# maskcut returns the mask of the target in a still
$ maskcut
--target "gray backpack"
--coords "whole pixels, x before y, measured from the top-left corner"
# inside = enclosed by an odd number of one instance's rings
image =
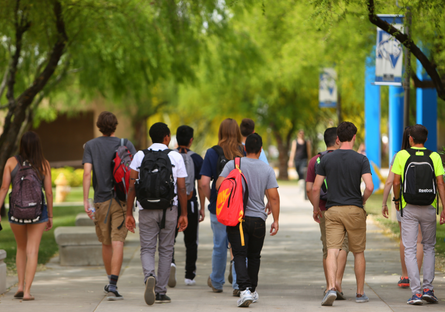
[[[10,194],[10,210],[11,220],[22,223],[31,223],[39,221],[42,211],[44,205],[44,201],[42,189],[42,179],[37,171],[26,160],[22,162],[20,156],[15,156],[18,162],[19,169],[13,180],[12,187],[12,191]]]
[[[193,193],[193,192],[195,185],[195,169],[193,160],[191,156],[195,153],[194,152],[183,148],[178,149],[180,148],[176,149],[176,151],[181,154],[184,160],[185,165],[187,173],[188,176],[185,178],[186,190],[187,196],[188,196]]]

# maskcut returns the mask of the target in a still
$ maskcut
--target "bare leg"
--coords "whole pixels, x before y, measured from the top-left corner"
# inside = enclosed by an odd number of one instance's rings
[[[337,268],[337,258],[339,254],[340,249],[328,249],[328,255],[326,261],[327,274],[328,282],[328,290],[333,289],[335,289],[336,282]]]
[[[399,246],[400,252],[400,257],[402,272],[402,277],[407,277],[408,275],[406,266],[405,261],[405,256],[404,252],[405,250],[402,239],[402,235],[400,235],[400,248]],[[401,224],[401,222],[398,222],[399,224],[400,233],[402,233]]]
[[[25,276],[26,262],[26,258],[27,236],[27,225],[21,225],[10,223],[11,230],[13,231],[17,245],[16,260],[16,266],[18,278],[18,291],[23,291],[24,289]]]
[[[364,251],[359,253],[354,253],[354,266],[356,278],[357,286],[357,294],[364,294],[364,285],[365,277],[366,263],[364,255]]]
[[[112,245],[108,245],[102,244],[102,255],[105,268],[107,275],[111,275],[111,261],[113,253]]]
[[[328,284],[329,284],[328,280],[328,276],[327,269],[326,259],[323,258],[323,266],[326,282],[326,287],[324,288],[328,289]]]
[[[110,265],[111,263],[111,267],[110,271],[111,275],[114,275],[119,276],[122,265],[123,259],[123,249],[124,243],[119,241],[113,241],[112,244],[112,255]]]
[[[342,281],[344,273],[347,260],[347,255],[346,251],[342,250],[340,250],[337,260],[337,266],[336,285],[336,289],[338,292],[342,292]]]
[[[424,254],[423,249],[422,238],[422,234],[420,226],[420,223],[419,226],[417,243],[417,260],[419,272],[420,274],[422,266]]]
[[[38,259],[39,246],[41,241],[42,235],[46,227],[46,223],[41,223],[37,224],[27,224],[27,238],[26,253],[27,259],[26,263],[25,280],[25,285],[24,294],[23,298],[31,298],[30,290],[36,271]]]

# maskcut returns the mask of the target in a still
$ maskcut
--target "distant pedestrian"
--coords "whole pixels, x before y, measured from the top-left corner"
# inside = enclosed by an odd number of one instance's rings
[[[402,223],[402,238],[405,249],[405,261],[412,293],[412,297],[408,299],[407,303],[413,305],[421,305],[423,300],[429,303],[439,303],[434,293],[432,282],[435,276],[435,257],[437,192],[443,202],[445,202],[445,191],[443,179],[444,170],[441,159],[438,153],[430,151],[424,147],[429,131],[422,125],[416,124],[409,129],[409,141],[411,148],[397,152],[392,169],[394,176],[393,188],[394,192],[394,200],[397,210],[402,209],[401,215]],[[417,239],[419,224],[421,229],[424,254],[423,285],[420,280],[420,274],[416,256],[417,250]],[[445,209],[440,216],[440,224],[445,224]]]
[[[187,214],[188,224],[187,228],[183,231],[184,235],[184,241],[186,249],[185,270],[185,285],[192,286],[196,284],[195,280],[196,274],[196,264],[198,253],[198,242],[199,222],[203,221],[205,217],[205,208],[198,205],[198,201],[197,192],[195,186],[195,180],[199,185],[201,177],[200,173],[203,161],[203,158],[198,154],[193,152],[190,148],[194,140],[194,129],[186,125],[181,125],[176,132],[176,137],[178,144],[176,151],[183,156],[187,172],[187,176],[185,180],[187,196]],[[168,285],[170,287],[176,286],[176,279],[175,275],[176,269],[176,265],[173,251],[173,256]],[[176,229],[175,240],[178,233],[178,229]]]
[[[37,266],[39,248],[43,232],[51,229],[53,225],[53,200],[51,178],[51,170],[49,162],[45,159],[42,148],[40,138],[35,132],[29,131],[24,134],[20,140],[19,151],[18,155],[12,157],[7,160],[3,173],[3,178],[0,193],[0,203],[3,205],[11,183],[12,185],[12,192],[8,217],[9,222],[17,244],[16,261],[16,265],[18,280],[18,289],[14,296],[15,299],[21,299],[25,301],[36,299],[31,295],[30,290],[35,274]],[[18,208],[13,205],[15,201],[14,196],[21,196],[16,200],[24,203],[28,207],[28,203],[24,202],[30,198],[24,198],[23,195],[26,191],[26,197],[30,197],[29,188],[24,189],[32,184],[32,189],[37,189],[37,200],[40,200],[40,209],[34,204],[35,208],[21,209],[24,212],[20,212]],[[44,202],[42,188],[45,190],[46,204]],[[20,185],[22,179],[27,181],[27,185]],[[24,215],[29,213],[33,214],[32,219]],[[19,181],[18,184],[13,181]],[[33,210],[29,212],[25,210]]]
[[[306,189],[307,195],[312,204],[313,200],[311,198],[313,185],[316,175],[316,169],[325,155],[338,149],[340,143],[337,139],[336,127],[325,129],[324,136],[324,140],[327,147],[327,150],[316,155],[310,160],[308,167],[306,181]],[[313,215],[314,220],[319,223],[321,235],[323,258],[323,267],[327,284],[325,289],[328,289],[328,278],[326,268],[327,249],[326,242],[326,235],[325,218],[327,194],[328,190],[326,186],[322,187],[322,193],[320,197],[319,204],[321,215],[318,213]],[[337,300],[345,300],[342,290],[342,281],[349,251],[348,242],[348,237],[346,232],[337,260],[337,271],[336,282]]]
[[[327,154],[321,159],[320,165],[317,169],[317,175],[312,188],[312,199],[314,215],[322,216],[319,206],[320,191],[325,178],[328,186],[325,220],[328,253],[326,261],[328,280],[328,289],[322,301],[322,306],[331,306],[337,297],[336,282],[338,258],[346,232],[348,236],[349,249],[354,255],[354,266],[357,284],[356,299],[357,303],[367,302],[369,299],[364,292],[365,270],[366,266],[364,252],[366,245],[366,213],[364,206],[367,200],[372,193],[374,188],[369,164],[367,157],[353,150],[356,137],[357,129],[352,122],[342,122],[337,128],[337,135],[340,142],[340,149]],[[361,193],[360,185],[362,178],[365,184],[365,192]]]
[[[393,186],[394,178],[394,174],[392,171],[392,169],[396,155],[395,154],[390,164],[389,173],[384,187],[382,205],[382,215],[386,218],[388,218],[389,212],[388,213],[387,201],[390,191]],[[402,288],[406,288],[410,286],[410,281],[409,279],[405,262],[405,250],[403,242],[403,238],[400,234],[400,244],[399,242],[400,255],[402,274],[398,282],[398,286]],[[419,271],[420,271],[422,266],[423,260],[423,255],[422,234],[420,230],[420,224],[419,226],[419,232],[417,240],[417,260]],[[410,148],[409,139],[409,131],[411,127],[409,126],[404,129],[402,142],[402,146],[401,150],[406,150]],[[397,220],[399,225],[400,233],[402,233],[402,229],[401,222],[402,221],[400,209],[396,211]]]
[[[94,219],[98,239],[102,244],[102,256],[109,283],[105,285],[104,290],[107,294],[107,300],[111,301],[118,300],[122,300],[123,296],[117,291],[117,284],[122,264],[124,243],[127,235],[127,230],[124,225],[126,209],[126,202],[119,199],[113,191],[113,174],[111,166],[116,151],[123,141],[114,135],[118,124],[118,120],[114,114],[110,112],[104,111],[98,117],[96,124],[100,131],[103,135],[87,142],[84,147],[84,151],[82,163],[84,167],[83,184],[83,198],[85,211],[91,219]],[[95,214],[90,209],[89,196],[89,192],[91,180],[93,181]],[[132,143],[128,140],[124,138],[123,142],[133,156],[136,152]]]
[[[136,194],[138,190],[137,206],[139,210],[139,230],[141,249],[141,259],[145,284],[144,299],[147,305],[151,305],[155,303],[170,303],[171,299],[167,294],[167,285],[170,273],[174,244],[175,230],[177,226],[183,232],[187,227],[187,199],[185,181],[187,174],[183,158],[178,152],[169,150],[168,146],[171,140],[170,130],[165,123],[157,122],[150,127],[149,134],[153,143],[148,149],[136,153],[130,166],[131,171],[127,203],[127,212],[126,225],[127,229],[134,233],[136,225],[132,210]],[[158,251],[159,257],[157,275],[155,273],[155,256],[158,242],[159,240]],[[178,200],[181,207],[180,215],[178,220]],[[140,190],[144,190],[145,194],[141,194]],[[170,175],[166,174],[171,171]],[[137,180],[138,184],[134,185]]]
[[[255,123],[252,119],[246,118],[244,118],[241,123],[240,126],[240,130],[242,137],[242,144],[245,145],[246,140],[249,135],[255,133]],[[264,162],[264,163],[269,164],[263,148],[262,147],[261,152],[259,159]]]
[[[312,149],[310,141],[305,140],[304,134],[305,136],[304,130],[300,129],[297,136],[297,139],[292,141],[291,151],[288,166],[291,167],[293,163],[298,175],[298,179],[304,181],[306,170],[308,163],[308,159],[311,159],[311,151]]]
[[[216,293],[222,293],[225,280],[224,276],[226,267],[228,242],[227,237],[226,226],[218,222],[216,215],[216,210],[217,192],[215,187],[216,183],[212,183],[210,188],[210,182],[217,180],[224,166],[227,161],[232,160],[236,157],[243,157],[244,153],[239,126],[234,119],[226,118],[220,125],[218,133],[218,145],[207,150],[201,170],[200,201],[203,206],[206,197],[209,201],[208,207],[210,214],[211,226],[213,234],[212,271],[208,279],[208,286]]]
[[[268,213],[263,199],[266,195],[270,204],[270,210],[273,216],[270,232],[272,236],[277,234],[279,227],[279,220],[280,202],[278,190],[278,186],[273,168],[259,160],[262,148],[262,139],[258,134],[254,133],[247,137],[245,145],[247,156],[241,159],[240,164],[240,168],[245,176],[249,190],[249,195],[244,213],[245,217],[242,223],[245,245],[242,245],[239,226],[227,226],[227,235],[232,247],[237,275],[237,282],[239,286],[240,294],[240,298],[237,302],[238,307],[245,307],[258,301],[259,296],[256,290],[258,283],[258,275],[260,267],[260,259],[265,236],[265,223]],[[233,159],[227,163],[216,183],[217,188],[235,167]]]

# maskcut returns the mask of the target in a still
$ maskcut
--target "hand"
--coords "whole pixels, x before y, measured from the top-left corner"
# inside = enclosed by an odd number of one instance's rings
[[[315,222],[319,223],[322,221],[320,220],[323,216],[321,212],[321,210],[317,210],[319,211],[313,211],[313,218]]]
[[[135,233],[136,225],[134,217],[132,215],[128,216],[128,215],[126,216],[125,225],[126,227],[130,232]]]
[[[86,202],[84,202],[84,209],[90,219],[93,220],[94,216],[93,212],[90,210],[88,209],[90,208],[89,205],[88,201]]]
[[[270,215],[272,213],[269,201],[266,205],[265,210],[265,212],[268,214],[266,215]]]
[[[443,210],[440,216],[440,225],[441,225],[445,224],[445,210]]]
[[[278,221],[274,221],[271,225],[270,234],[272,236],[276,235],[279,229]]]
[[[45,230],[46,231],[52,230],[51,229],[53,226],[53,218],[49,218],[46,225]]]
[[[386,218],[388,218],[389,214],[387,205],[385,203],[382,207],[382,215]]]
[[[289,160],[288,162],[288,166],[289,168],[293,166],[293,161]]]
[[[200,222],[204,221],[205,217],[205,209],[203,208],[201,208],[199,212],[200,216],[199,218],[199,222]]]
[[[178,232],[181,232],[185,230],[186,229],[188,225],[188,221],[187,216],[180,216],[178,221],[178,225],[177,228],[179,229]]]
[[[394,202],[396,210],[399,211],[400,210],[399,206],[399,202]]]

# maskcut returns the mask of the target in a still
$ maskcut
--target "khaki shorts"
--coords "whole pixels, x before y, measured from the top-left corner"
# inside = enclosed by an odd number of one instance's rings
[[[128,231],[125,225],[126,204],[120,200],[120,206],[117,200],[113,199],[110,208],[110,201],[103,202],[94,204],[96,209],[95,216],[95,224],[97,237],[100,242],[106,245],[110,245],[114,241],[124,242]],[[105,224],[104,221],[108,212],[108,216]]]
[[[322,243],[323,249],[322,247],[323,255],[323,259],[326,259],[327,257],[326,235],[326,231],[325,222],[326,221],[325,214],[326,211],[321,211],[323,217],[320,220],[320,224],[319,222],[321,235],[320,239],[322,242]],[[346,251],[347,255],[349,251],[348,242],[348,236],[346,232],[341,249],[342,250]]]
[[[362,208],[355,206],[333,206],[328,209],[325,214],[326,220],[325,219],[326,235],[326,244],[328,249],[341,249],[343,244],[344,238],[347,232],[349,243],[349,250],[354,253],[364,252],[366,245],[366,211]]]

